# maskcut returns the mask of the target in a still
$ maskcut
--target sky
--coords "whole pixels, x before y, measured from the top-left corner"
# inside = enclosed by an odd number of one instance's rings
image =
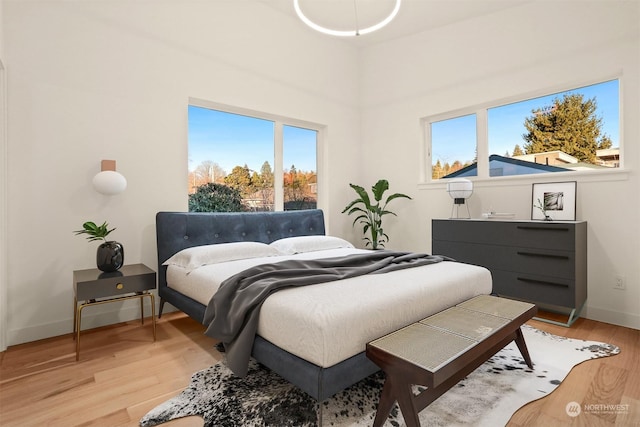
[[[274,122],[257,118],[228,113],[189,105],[188,127],[189,131],[189,171],[193,170],[204,161],[209,160],[219,164],[227,173],[231,173],[233,167],[246,165],[251,169],[259,172],[264,162],[268,161],[273,170],[274,164]],[[287,171],[293,165],[300,171],[316,171],[316,131],[290,126],[283,126],[283,165]]]
[[[252,170],[259,171],[266,160],[274,167],[274,122],[270,121],[193,106],[189,106],[189,171],[193,170],[204,161],[209,160],[219,164],[229,174],[235,166],[246,164]],[[614,147],[619,147],[619,80],[612,81],[494,108],[488,110],[489,124],[489,153],[501,155],[511,154],[515,145],[523,147],[524,119],[531,115],[532,110],[551,105],[553,99],[565,93],[582,93],[585,99],[596,98],[598,108],[596,114],[603,119],[603,132],[611,138]],[[454,160],[471,161],[475,158],[476,135],[475,114],[432,124],[433,155],[434,163],[437,159],[451,164]],[[300,171],[316,171],[316,131],[289,126],[284,126],[283,164],[286,171],[293,165]]]
[[[494,108],[488,110],[489,132],[489,154],[505,155],[508,150],[511,155],[516,144],[523,148],[524,142],[522,135],[527,133],[524,123],[524,119],[532,114],[532,110],[552,105],[552,100],[556,97],[562,98],[562,94],[582,93],[585,100],[596,97],[597,107],[596,115],[603,118],[602,132],[610,137],[613,143],[613,147],[619,147],[619,84],[618,79],[606,82],[577,89]],[[434,123],[432,127],[433,153],[433,163],[439,158],[442,163],[447,162],[452,163],[456,160],[464,161],[472,161],[475,156],[476,135],[475,122],[475,115],[468,115],[460,118]]]

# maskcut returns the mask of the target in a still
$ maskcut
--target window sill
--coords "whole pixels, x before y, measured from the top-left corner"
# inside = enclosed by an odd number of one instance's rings
[[[610,171],[586,172],[577,171],[556,173],[533,174],[498,177],[464,177],[471,180],[476,188],[487,187],[510,186],[520,186],[526,184],[551,182],[576,181],[580,183],[593,182],[627,181],[632,171],[618,168]],[[445,188],[450,179],[442,179],[438,181],[422,182],[417,184],[418,190],[428,190]]]

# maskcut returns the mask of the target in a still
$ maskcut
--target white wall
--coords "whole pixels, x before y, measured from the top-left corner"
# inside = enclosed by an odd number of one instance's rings
[[[368,186],[382,176],[390,180],[393,191],[409,192],[416,201],[396,204],[399,218],[389,220],[392,248],[430,250],[430,218],[449,216],[450,202],[441,185],[417,188],[421,135],[418,120],[424,116],[531,91],[622,74],[625,157],[629,173],[605,182],[579,177],[578,217],[589,221],[589,317],[638,328],[640,307],[638,167],[640,163],[638,123],[639,110],[638,4],[615,2],[615,8],[591,3],[535,3],[359,51],[344,43],[309,31],[301,23],[257,1],[178,1],[148,2],[4,0],[2,34],[8,85],[8,345],[71,332],[72,328],[72,270],[94,267],[96,245],[72,234],[85,220],[106,221],[117,228],[112,237],[124,243],[127,263],[143,262],[156,269],[154,215],[158,210],[187,210],[187,101],[194,97],[328,125],[327,142],[322,154],[326,159],[322,182],[327,197],[322,201],[331,234],[357,239],[349,218],[338,213],[353,196],[347,184],[352,181]],[[522,219],[529,215],[530,180],[515,180],[499,184],[479,182],[472,200],[473,215],[479,216],[488,204],[501,211],[515,211]],[[89,184],[102,159],[114,159],[130,185],[123,194],[112,197],[98,195]],[[86,328],[136,317],[138,308],[134,302],[121,308],[112,303],[84,311]],[[610,286],[614,273],[626,275],[628,291],[614,293]],[[541,43],[545,48],[527,50],[534,43]]]
[[[531,2],[514,8],[372,47],[361,52],[362,138],[368,145],[363,171],[365,181],[372,182],[381,177],[389,178],[393,190],[411,193],[416,201],[396,204],[399,219],[389,223],[392,245],[411,250],[431,250],[431,218],[449,218],[451,203],[442,184],[418,186],[422,137],[419,118],[546,89],[562,90],[615,77],[621,78],[622,127],[621,135],[626,173],[603,176],[578,176],[577,218],[588,221],[588,295],[586,317],[640,329],[640,211],[638,169],[640,165],[640,15],[638,2],[568,2]],[[522,219],[530,218],[532,183],[548,181],[555,178],[526,177],[476,182],[475,192],[471,199],[472,216],[479,217],[491,208],[500,212],[514,212]],[[627,290],[621,291],[611,289],[616,273],[627,278]]]
[[[124,244],[126,263],[142,262],[155,269],[155,215],[158,210],[187,210],[187,105],[189,96],[327,125],[328,137],[322,155],[331,169],[320,169],[322,190],[347,186],[343,183],[358,179],[359,111],[357,105],[357,55],[352,46],[308,31],[303,24],[259,2],[219,1],[128,2],[46,1],[4,1],[4,30],[8,75],[9,112],[8,249],[8,345],[71,332],[73,315],[72,270],[95,267],[96,245],[72,234],[85,220],[106,221],[118,229],[110,236]],[[119,196],[102,196],[91,189],[91,178],[99,171],[101,159],[116,159],[118,169],[128,180],[128,189]],[[84,310],[83,325],[90,327],[132,318],[139,314],[135,302],[120,308],[116,303]],[[337,215],[350,197],[343,192],[327,191],[321,203],[328,215],[330,230],[350,230],[348,219]]]

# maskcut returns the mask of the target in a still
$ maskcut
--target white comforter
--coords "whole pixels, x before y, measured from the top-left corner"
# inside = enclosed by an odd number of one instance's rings
[[[480,294],[489,294],[493,288],[490,272],[485,268],[447,261],[435,264],[375,275],[367,275],[339,281],[282,290],[271,295],[262,306],[258,330],[259,335],[283,349],[321,367],[329,367],[365,350],[366,343],[416,321]],[[281,261],[287,259],[308,259],[332,257],[364,252],[358,249],[342,248],[292,255],[238,260],[200,267],[190,272],[180,267],[170,265],[167,272],[167,281],[170,287],[206,305],[224,279],[243,270],[256,265]]]

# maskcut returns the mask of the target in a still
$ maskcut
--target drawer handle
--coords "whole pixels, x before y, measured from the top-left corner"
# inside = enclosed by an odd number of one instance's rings
[[[517,254],[520,255],[536,257],[541,257],[552,258],[563,259],[567,260],[570,258],[568,256],[564,255],[546,254],[533,252],[520,251],[517,251]]]
[[[555,286],[568,288],[569,286],[570,285],[554,282],[541,280],[525,278],[521,277],[517,277],[518,282],[519,281],[536,284],[550,285]]]
[[[570,229],[566,227],[559,227],[539,226],[517,226],[517,229],[530,230],[539,230],[560,231],[570,231]]]
[[[122,283],[118,283],[116,286],[116,289],[121,290],[125,287],[124,286]]]

